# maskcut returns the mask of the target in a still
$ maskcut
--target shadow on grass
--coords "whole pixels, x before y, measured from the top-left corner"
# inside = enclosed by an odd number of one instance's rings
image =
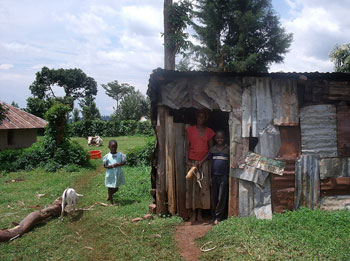
[[[76,222],[80,220],[83,216],[84,214],[84,210],[80,209],[78,210],[76,210],[76,215],[72,216],[70,219],[71,222]]]
[[[138,203],[141,202],[137,200],[133,200],[127,199],[129,200],[118,199],[116,200],[114,199],[115,204],[122,206],[131,205],[134,203]]]

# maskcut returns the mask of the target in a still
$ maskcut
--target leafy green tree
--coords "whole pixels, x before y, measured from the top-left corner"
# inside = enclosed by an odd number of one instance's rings
[[[97,93],[97,85],[96,81],[92,78],[87,76],[81,69],[50,69],[44,66],[41,71],[36,73],[36,77],[35,81],[31,84],[29,88],[34,98],[37,98],[45,100],[53,99],[68,105],[72,108],[74,107],[74,101],[83,98],[88,97],[93,98]],[[65,96],[59,97],[55,94],[54,89],[55,86],[61,87],[64,90]]]
[[[80,112],[78,108],[74,108],[72,114],[72,122],[74,123],[80,121],[80,115],[79,117]]]
[[[96,120],[101,119],[101,116],[98,108],[97,107],[95,102],[91,98],[87,98],[82,101],[79,104],[82,109],[82,116],[83,120]]]
[[[132,120],[139,121],[142,116],[146,116],[147,117],[149,116],[150,108],[150,103],[149,99],[148,99],[138,91],[133,91],[126,95],[120,105],[120,114],[119,116],[120,120]]]
[[[8,107],[7,109],[1,102],[0,105],[0,124],[1,124],[3,120],[7,118]]]
[[[270,0],[198,0],[196,6],[194,13],[195,18],[192,23],[192,26],[195,31],[195,36],[201,44],[193,46],[191,53],[195,58],[195,60],[200,70],[221,71],[234,71],[239,72],[244,71],[267,72],[270,64],[274,62],[283,62],[283,55],[287,52],[292,40],[292,35],[286,33],[280,24],[279,19],[272,7]]]
[[[48,110],[53,104],[53,99],[42,99],[33,97],[29,97],[27,100],[27,108],[24,110],[38,117],[43,118],[45,114]]]
[[[120,85],[116,79],[115,81],[105,84],[100,85],[105,89],[107,95],[114,99],[117,103],[116,110],[117,112],[119,109],[119,104],[123,97],[129,93],[134,90],[134,87],[126,83],[121,83]]]
[[[330,55],[331,60],[334,64],[334,70],[337,72],[341,72],[350,73],[350,43],[349,43],[338,46],[340,45],[337,44],[331,52]]]

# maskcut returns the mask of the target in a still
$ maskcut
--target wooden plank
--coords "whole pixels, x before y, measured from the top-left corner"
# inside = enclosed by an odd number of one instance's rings
[[[166,112],[166,150],[165,148],[166,154],[166,176],[167,184],[168,206],[168,210],[171,215],[175,215],[176,213],[176,206],[175,183],[175,170],[174,166],[175,162],[175,152],[173,118],[173,117],[168,115]]]
[[[238,179],[231,176],[229,178],[229,192],[228,211],[228,217],[237,216],[239,216],[239,183]]]
[[[186,208],[186,181],[185,177],[186,173],[185,158],[185,128],[183,123],[174,123],[174,128],[175,150],[175,172],[176,198],[177,214],[184,219],[188,219],[188,212]]]
[[[156,132],[157,130],[157,140],[159,148],[158,153],[157,169],[156,190],[156,206],[157,204],[156,211],[157,215],[163,215],[167,214],[166,199],[166,186],[165,163],[165,115],[167,108],[163,106],[158,106],[158,114]]]

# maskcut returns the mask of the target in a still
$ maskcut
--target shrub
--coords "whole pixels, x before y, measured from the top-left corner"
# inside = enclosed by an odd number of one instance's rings
[[[23,149],[8,149],[6,150],[0,151],[0,171],[4,171],[8,172],[17,170],[16,169],[16,167],[14,164],[15,161],[19,158],[23,151]]]
[[[152,138],[148,139],[145,146],[141,147],[137,147],[133,149],[129,152],[127,154],[127,165],[132,166],[139,166],[150,165],[151,156],[154,150],[155,146],[155,138]]]
[[[92,121],[85,120],[69,124],[69,135],[72,137],[84,137],[93,136],[97,135],[106,137],[123,136],[141,135],[152,136],[154,135],[154,131],[152,126],[149,121],[144,122],[140,122],[132,120],[120,121],[112,121],[94,120]]]
[[[50,108],[46,114],[46,118],[49,122],[45,129],[45,135],[43,140],[35,143],[29,148],[18,150],[5,150],[0,152],[0,171],[14,171],[22,169],[29,170],[38,167],[42,167],[47,171],[53,172],[65,166],[73,164],[80,166],[87,166],[89,161],[89,156],[87,151],[76,142],[71,142],[67,134],[67,130],[66,115],[69,108],[61,104],[56,104]]]

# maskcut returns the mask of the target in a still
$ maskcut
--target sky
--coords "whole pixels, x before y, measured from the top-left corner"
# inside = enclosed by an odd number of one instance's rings
[[[127,83],[134,86],[144,94],[146,94],[149,76],[154,68],[163,67],[163,39],[161,35],[163,28],[163,0],[87,0],[83,1],[71,0],[0,0],[0,100],[7,103],[16,102],[21,108],[26,107],[26,100],[30,95],[29,86],[35,79],[35,73],[45,66],[51,69],[66,68],[80,68],[89,76],[94,78],[98,84],[98,93],[96,97],[96,103],[102,115],[112,115],[116,102],[107,96],[101,85],[117,80],[121,83]],[[333,64],[328,57],[335,44],[350,43],[350,0],[272,0],[273,8],[279,16],[281,24],[288,33],[293,33],[293,42],[282,64],[271,64],[270,72],[280,71],[289,72],[333,72]]]

